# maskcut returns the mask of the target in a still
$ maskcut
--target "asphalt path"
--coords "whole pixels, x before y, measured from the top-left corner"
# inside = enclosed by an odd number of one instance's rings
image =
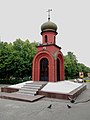
[[[0,97],[0,120],[90,120],[90,100],[89,102],[90,96],[90,83],[86,83],[87,85],[87,89],[76,99],[75,103],[70,103],[70,101],[68,100],[54,99],[48,98],[44,98],[38,101],[32,103],[30,102],[24,102],[12,100],[2,99]],[[72,108],[68,108],[67,106],[68,105]]]

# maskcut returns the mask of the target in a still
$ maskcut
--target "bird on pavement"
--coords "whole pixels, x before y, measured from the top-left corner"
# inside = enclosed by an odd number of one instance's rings
[[[67,98],[69,99],[71,103],[75,103],[75,98],[73,99],[70,97]]]
[[[71,106],[67,104],[67,106],[70,110]]]
[[[47,108],[51,109],[52,105],[51,103]]]

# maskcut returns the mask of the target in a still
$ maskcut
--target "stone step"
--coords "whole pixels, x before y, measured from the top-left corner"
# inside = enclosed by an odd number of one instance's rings
[[[23,90],[32,91],[37,91],[39,90],[35,88],[31,88],[23,87],[19,90]]]
[[[33,86],[25,85],[22,87],[27,88],[38,89],[40,89],[40,86]],[[42,86],[41,85],[41,87],[42,87]]]
[[[38,92],[36,91],[32,91],[25,89],[24,90],[20,89],[19,92],[25,92],[30,93],[28,92],[35,94]]]
[[[25,83],[27,84],[31,84],[40,85],[44,85],[48,83],[46,82],[34,82],[30,83]]]
[[[45,87],[43,86],[47,83],[43,82],[35,82],[31,83],[27,83],[22,87],[21,88],[18,92],[20,94],[24,94],[34,96],[37,94],[38,90],[39,90],[43,87]]]
[[[19,90],[19,93],[31,94],[36,95],[37,91],[31,91],[23,90]]]
[[[30,86],[41,87],[43,85],[39,84],[29,83],[26,83],[25,86]]]
[[[35,94],[22,92],[18,92],[18,94],[31,96],[35,96]]]

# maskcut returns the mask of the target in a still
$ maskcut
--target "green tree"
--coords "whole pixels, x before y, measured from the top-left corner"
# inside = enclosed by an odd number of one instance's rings
[[[68,52],[68,53],[65,57],[64,55],[64,59],[65,73],[65,78],[68,79],[72,79],[76,77],[77,69],[77,61],[76,57],[72,52]]]
[[[86,77],[88,72],[90,72],[90,68],[81,63],[78,63],[78,61],[76,57],[73,53],[74,52],[68,52],[66,56],[64,56],[64,60],[65,72],[65,79],[72,79],[80,77],[79,76],[79,72],[84,72],[84,76]]]
[[[0,76],[1,78],[5,78],[8,77],[8,73],[9,75],[8,70],[8,64],[7,60],[10,54],[9,53],[10,51],[9,50],[8,43],[6,41],[5,43],[1,42],[0,45]]]
[[[84,77],[87,77],[87,73],[90,72],[90,68],[81,63],[78,63],[77,69],[77,73],[82,72],[84,73]]]
[[[2,42],[0,42],[0,78],[3,79],[11,79],[12,77],[19,78],[21,77],[22,78],[26,76],[31,76],[32,72],[32,62],[33,58],[36,53],[36,47],[37,43],[30,43],[29,40],[24,41],[20,39],[16,39],[16,41],[12,43]]]
[[[13,44],[14,52],[14,54],[13,52],[15,59],[14,57],[15,62],[14,60],[14,66],[15,70],[14,74],[15,78],[17,76],[18,78],[18,76],[22,78],[26,76],[31,76],[32,74],[32,61],[34,56],[36,52],[36,43],[30,43],[29,40],[26,40],[25,42],[20,39],[17,39]]]

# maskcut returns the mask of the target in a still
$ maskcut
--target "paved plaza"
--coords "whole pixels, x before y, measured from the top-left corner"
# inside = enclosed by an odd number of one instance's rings
[[[32,102],[24,102],[12,100],[2,99],[0,97],[0,120],[90,120],[90,100],[89,102],[90,96],[90,83],[86,83],[87,85],[87,90],[86,90],[82,93],[79,96],[76,100],[77,105],[69,102],[71,101],[58,99],[44,98],[39,100],[40,101]],[[67,106],[67,104],[71,106],[70,110]],[[47,107],[51,105],[51,108],[49,108]]]

